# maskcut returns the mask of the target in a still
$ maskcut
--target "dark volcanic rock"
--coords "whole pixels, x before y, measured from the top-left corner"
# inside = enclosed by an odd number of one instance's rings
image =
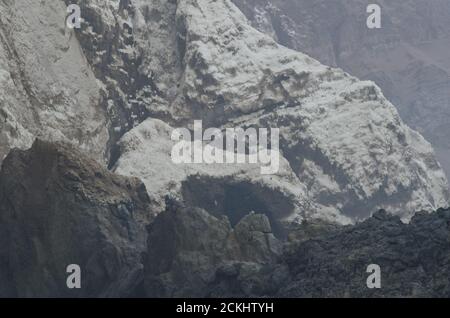
[[[246,271],[250,274],[275,261],[281,250],[281,244],[271,232],[269,221],[265,215],[257,214],[251,214],[243,218],[233,230],[227,217],[218,218],[199,208],[187,208],[169,201],[167,211],[160,214],[149,227],[148,243],[149,247],[144,262],[145,287],[148,297],[204,297],[216,295],[217,291],[208,287],[222,281],[222,277],[234,277]],[[234,293],[242,293],[240,286],[233,286]],[[230,288],[225,286],[224,296]]]
[[[140,254],[145,248],[145,226],[150,220],[149,200],[144,185],[138,180],[114,175],[95,162],[70,146],[61,143],[53,144],[37,140],[31,149],[26,151],[14,150],[4,160],[0,178],[0,296],[29,297],[129,296],[138,291],[142,269]],[[68,289],[66,285],[67,274],[66,267],[70,264],[78,264],[81,268],[81,289]]]
[[[409,224],[403,224],[397,217],[388,216],[383,210],[359,225],[328,229],[319,237],[293,244],[287,249],[282,262],[289,267],[291,280],[275,295],[287,297],[450,297],[450,286],[449,282],[450,272],[450,210],[441,210],[431,214],[418,213]],[[381,268],[381,289],[368,289],[366,285],[367,274],[366,269],[369,264],[378,264]]]
[[[450,257],[450,210],[440,210],[432,214],[418,213],[409,225],[402,223],[399,218],[390,216],[383,211],[378,212],[370,219],[354,226],[341,226],[318,221],[309,221],[290,229],[289,240],[282,244],[270,235],[263,239],[265,233],[270,231],[270,226],[263,215],[248,215],[233,230],[226,218],[219,220],[201,209],[177,207],[162,213],[149,229],[149,251],[145,263],[145,285],[148,296],[228,297],[449,297]],[[366,282],[369,275],[366,271],[369,264],[378,264],[381,269],[381,289],[368,289]]]

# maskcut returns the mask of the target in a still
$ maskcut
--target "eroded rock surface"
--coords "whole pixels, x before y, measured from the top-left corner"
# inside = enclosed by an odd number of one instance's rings
[[[229,127],[280,128],[281,169],[270,187],[278,189],[296,206],[291,211],[291,219],[313,218],[317,217],[348,223],[365,218],[378,209],[383,208],[408,220],[417,209],[431,211],[448,204],[449,197],[448,184],[430,146],[422,136],[405,125],[392,105],[372,82],[360,81],[340,70],[325,66],[302,53],[287,49],[254,28],[239,9],[229,0],[144,1],[80,0],[70,2],[80,5],[83,18],[80,29],[67,29],[64,23],[68,1],[44,1],[42,5],[33,0],[5,1],[1,6],[0,85],[3,89],[0,99],[4,119],[1,125],[0,155],[5,156],[12,147],[28,148],[36,136],[45,139],[72,142],[123,174],[151,180],[159,180],[148,190],[164,211],[160,193],[173,192],[194,171],[204,170],[205,174],[214,176],[214,170],[225,170],[226,177],[240,170],[253,185],[261,182],[253,170],[247,167],[208,169],[196,167],[175,177],[181,170],[168,162],[166,154],[151,154],[156,158],[146,162],[146,168],[135,169],[149,145],[133,149],[133,139],[151,126],[148,121],[161,120],[166,125],[165,130],[192,125],[193,120],[203,119],[204,128],[215,127],[222,129]],[[157,144],[167,143],[164,137]]]
[[[174,128],[182,126],[190,128],[194,119],[203,119],[204,128],[249,127],[280,128],[280,143],[283,159],[288,162],[287,175],[294,173],[298,181],[291,179],[305,195],[296,200],[309,203],[307,216],[331,219],[346,223],[364,219],[381,207],[408,220],[416,210],[431,210],[448,205],[449,195],[445,174],[436,160],[431,146],[422,136],[405,125],[396,110],[373,82],[361,81],[338,69],[330,68],[303,54],[286,48],[253,28],[245,17],[231,1],[189,0],[185,1],[136,1],[133,19],[136,46],[143,53],[140,70],[153,75],[153,83],[158,89],[141,101],[152,115]],[[144,142],[142,147],[134,149],[125,146],[117,165],[117,170],[124,174],[137,176],[135,167],[140,165],[142,150],[153,146]],[[122,144],[142,143],[142,138],[136,137],[149,127],[149,122],[143,122],[123,137]],[[178,171],[177,167],[167,162],[159,162],[158,174],[158,178],[163,178],[161,171]],[[141,170],[141,178],[155,177],[154,167]],[[301,218],[303,213],[296,213],[291,218]],[[169,187],[163,186],[160,191],[167,191]]]
[[[269,221],[264,214],[252,214],[245,216],[233,229],[226,215],[218,218],[199,208],[193,207],[185,207],[176,201],[168,202],[167,210],[160,214],[150,226],[148,240],[149,248],[144,260],[145,278],[145,289],[148,297],[210,297],[212,292],[209,287],[222,275],[231,275],[242,267],[259,268],[265,264],[273,263],[281,252],[281,242],[273,235]]]
[[[28,151],[12,150],[4,161],[0,175],[0,234],[1,238],[0,255],[0,295],[11,297],[96,297],[100,296],[121,297],[131,295],[138,290],[142,269],[140,254],[145,248],[146,243],[145,226],[152,218],[148,196],[144,185],[138,179],[122,177],[112,174],[95,161],[69,145],[60,143],[54,144],[37,140]],[[66,269],[69,264],[78,264],[81,269],[81,289],[68,289],[66,283]]]
[[[153,206],[141,181],[111,174],[100,165],[67,144],[54,144],[37,140],[29,151],[13,150],[4,161],[0,179],[0,296],[20,297],[118,297],[137,296],[160,297],[396,297],[450,297],[449,270],[450,210],[441,209],[434,213],[418,212],[408,225],[383,210],[359,224],[345,226],[321,220],[306,220],[301,223],[285,224],[283,236],[275,231],[278,225],[263,205],[246,206],[248,213],[231,206],[226,209],[219,203],[195,199],[187,194],[184,200],[168,195],[165,200],[165,210],[154,217]],[[66,285],[68,264],[79,264],[82,270],[82,289],[70,290]],[[381,269],[381,289],[367,289],[368,264],[378,264]],[[191,186],[198,188],[205,179],[189,181]]]
[[[201,209],[177,207],[162,213],[149,230],[149,253],[145,262],[145,273],[146,291],[150,296],[225,297],[444,297],[450,297],[449,267],[444,264],[449,264],[450,210],[440,210],[432,214],[418,213],[409,224],[402,223],[398,217],[388,215],[385,211],[378,212],[372,217],[358,225],[342,226],[318,220],[307,222],[290,229],[289,240],[282,243],[269,234],[270,228],[264,216],[250,215],[245,218],[232,230],[227,219],[217,219]],[[366,268],[371,264],[378,264],[381,270],[381,289],[368,289]],[[175,233],[171,237],[163,233]]]
[[[396,110],[372,81],[361,81],[338,69],[326,66],[304,54],[284,47],[256,29],[230,0],[72,0],[81,6],[83,19],[81,30],[67,30],[64,25],[67,1],[4,0],[0,6],[0,161],[5,155],[0,180],[0,296],[49,297],[86,296],[220,297],[225,296],[257,297],[364,296],[449,296],[448,271],[449,210],[440,210],[433,214],[420,213],[406,224],[417,210],[431,211],[449,204],[448,183],[431,147],[422,136],[404,124]],[[193,120],[203,120],[204,127],[280,128],[280,170],[273,175],[261,175],[259,165],[175,164],[171,157],[173,128],[192,127]],[[365,284],[367,264],[381,265],[383,290],[368,290]],[[66,285],[68,264],[79,264],[82,270],[82,289],[70,291]],[[115,174],[103,167],[106,158]],[[370,216],[381,207],[389,212]],[[29,150],[18,150],[28,148],[36,137],[40,137]],[[73,145],[47,141],[64,140]]]
[[[65,27],[66,7],[62,1],[47,0],[43,1],[24,0],[12,1],[0,2],[0,163],[11,149],[18,147],[22,149],[29,148],[36,137],[51,141],[63,141],[72,143],[101,162],[106,162],[109,121],[103,108],[100,104],[101,98],[100,87],[83,53],[74,31]]]
[[[402,118],[409,126],[418,131],[434,146],[438,159],[449,177],[450,173],[450,143],[449,139],[450,105],[450,60],[448,56],[450,37],[450,6],[447,0],[408,0],[400,2],[388,1],[380,1],[382,28],[371,30],[366,27],[367,6],[375,2],[368,0],[331,1],[287,0],[233,0],[249,19],[254,27],[272,37],[279,43],[287,47],[306,53],[327,65],[340,67],[356,77],[375,81],[381,88],[386,97],[396,106]]]

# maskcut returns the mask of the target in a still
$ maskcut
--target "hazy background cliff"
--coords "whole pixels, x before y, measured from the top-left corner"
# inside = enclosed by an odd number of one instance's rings
[[[446,0],[416,0],[394,1],[348,0],[344,1],[308,0],[233,0],[259,30],[270,35],[283,45],[306,53],[327,65],[338,66],[356,77],[375,81],[381,88],[386,96],[398,109],[402,118],[408,125],[421,133],[432,143],[438,158],[449,177],[450,173],[450,65],[450,2]],[[366,6],[374,2],[381,6],[382,29],[371,29],[366,28]]]

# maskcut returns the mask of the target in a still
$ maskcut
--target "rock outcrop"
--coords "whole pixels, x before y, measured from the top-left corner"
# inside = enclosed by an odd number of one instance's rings
[[[251,214],[244,217],[233,229],[226,215],[217,218],[206,211],[195,207],[186,208],[175,201],[168,201],[167,210],[159,215],[149,228],[148,244],[149,248],[144,260],[145,275],[144,273],[145,289],[148,297],[206,297],[211,296],[210,284],[215,284],[218,275],[229,275],[242,268],[260,268],[265,264],[273,263],[281,251],[281,242],[273,235],[269,221],[265,215],[259,214]]]
[[[381,15],[382,29],[369,30],[366,26],[366,20],[369,15],[366,11],[367,6],[375,2],[368,0],[335,1],[285,0],[233,0],[249,19],[254,27],[272,37],[279,43],[287,47],[306,53],[327,65],[339,67],[359,78],[375,81],[381,88],[386,97],[397,107],[402,118],[409,126],[423,134],[426,139],[432,143],[439,161],[450,177],[450,127],[450,60],[448,56],[450,37],[450,6],[447,0],[434,0],[431,4],[428,0],[384,1],[376,1],[381,7]]]
[[[280,128],[280,145],[282,154],[288,165],[287,175],[295,174],[297,180],[291,179],[305,195],[296,199],[307,203],[309,208],[303,213],[293,213],[290,218],[319,217],[346,223],[365,218],[381,207],[408,220],[416,210],[431,210],[448,205],[449,195],[445,175],[436,160],[431,147],[421,136],[403,123],[394,107],[383,95],[379,88],[371,82],[362,82],[338,69],[327,67],[301,53],[282,47],[270,38],[251,27],[244,15],[230,1],[189,0],[185,1],[134,1],[133,30],[136,48],[142,55],[141,71],[153,74],[152,81],[157,90],[140,100],[152,116],[159,118],[172,127],[190,127],[194,119],[201,119],[205,128],[247,127]],[[138,173],[135,167],[142,166],[142,149],[153,147],[148,140],[135,150],[125,145],[116,166],[118,172],[151,180],[155,178],[170,180],[172,176],[164,176],[163,172],[178,171],[168,160],[159,161],[157,154],[151,164]],[[142,143],[142,138],[135,137],[148,128],[148,122],[144,122],[124,136],[121,144]],[[151,141],[161,144],[157,137],[154,133]],[[167,192],[169,187],[163,186],[157,191]],[[174,181],[175,187],[179,187],[178,176]]]
[[[66,7],[62,1],[54,1],[48,0],[41,2],[31,0],[3,1],[0,5],[0,163],[11,149],[18,147],[22,149],[29,148],[37,136],[44,140],[69,142],[84,150],[99,161],[105,163],[108,138],[108,121],[105,110],[100,105],[101,98],[100,87],[82,51],[74,31],[65,27]]]
[[[5,0],[0,2],[0,162],[0,296],[15,297],[203,297],[426,296],[450,297],[449,270],[450,210],[427,213],[449,204],[448,183],[428,141],[404,124],[395,108],[372,81],[362,81],[340,70],[324,65],[306,55],[280,45],[272,37],[257,30],[231,0]],[[202,120],[203,128],[278,128],[280,132],[279,170],[272,175],[261,174],[261,164],[177,164],[171,159],[172,133],[176,128],[192,128],[193,120]],[[366,266],[373,263],[381,266],[383,288],[372,290],[366,287]],[[65,28],[66,7],[70,3],[81,5],[81,29]],[[67,266],[73,264],[81,266],[81,289],[67,288]],[[205,141],[201,145],[212,148],[214,143]],[[195,147],[195,142],[186,139],[185,144]]]
[[[390,216],[384,211],[377,212],[373,217],[355,226],[319,229],[312,239],[301,239],[298,244],[293,239],[293,245],[289,247],[283,258],[283,264],[289,268],[290,280],[278,290],[277,296],[286,297],[441,297],[446,298],[450,297],[450,287],[448,279],[450,274],[449,267],[444,264],[449,264],[450,220],[450,210],[442,209],[434,213],[417,213],[409,224],[404,224],[396,217]],[[366,281],[370,274],[366,272],[368,264],[378,264],[381,270],[381,289],[368,289]],[[297,232],[304,232],[301,226]]]
[[[0,175],[0,296],[16,297],[126,297],[138,292],[142,274],[141,253],[145,249],[146,241],[145,227],[153,216],[149,208],[150,204],[145,187],[139,180],[115,175],[108,171],[96,162],[69,145],[60,143],[54,144],[37,140],[28,151],[12,150],[4,161]],[[79,265],[81,269],[81,289],[69,289],[66,284],[66,280],[69,275],[66,270],[69,264]]]
[[[235,180],[239,170],[255,189],[262,182],[251,167],[179,168],[172,164],[165,153],[153,154],[155,159],[139,162],[146,148],[153,147],[141,140],[141,146],[133,150],[133,140],[155,120],[162,120],[167,128],[190,127],[194,119],[201,119],[205,128],[215,127],[222,129],[229,127],[280,128],[281,166],[273,182],[265,177],[264,187],[276,188],[293,208],[278,214],[296,220],[318,217],[346,223],[365,218],[381,207],[408,220],[416,210],[433,210],[449,204],[448,184],[429,144],[417,133],[404,124],[394,108],[372,82],[362,82],[338,69],[327,67],[301,53],[285,48],[252,27],[242,12],[230,0],[143,1],[109,0],[45,1],[40,4],[29,0],[5,1],[1,6],[0,85],[2,91],[0,102],[1,131],[0,136],[0,156],[6,155],[11,147],[28,148],[36,136],[46,140],[64,140],[77,145],[122,174],[139,177],[146,183],[159,211],[165,210],[161,194],[181,189],[181,183],[201,169],[206,177],[216,177],[215,171],[223,170],[222,177]],[[81,6],[81,28],[71,30],[65,27],[66,6],[69,2]],[[164,138],[156,144],[168,144]]]
[[[450,210],[441,209],[433,213],[419,212],[407,224],[382,210],[359,224],[345,226],[321,220],[306,220],[301,223],[290,223],[281,233],[274,230],[280,225],[259,204],[249,213],[233,213],[237,207],[225,209],[203,200],[196,200],[187,194],[183,201],[168,194],[165,200],[165,210],[155,216],[145,187],[140,181],[115,175],[67,144],[59,143],[54,144],[37,140],[29,151],[13,150],[4,161],[0,177],[0,297],[121,297],[136,296],[161,297],[449,297]],[[366,284],[368,264],[378,264],[381,270],[381,289],[368,289]],[[72,263],[81,267],[81,289],[67,289],[67,267]],[[204,180],[188,181],[197,187]]]
[[[372,217],[358,225],[342,226],[318,220],[307,222],[290,229],[289,240],[283,243],[273,237],[266,217],[254,214],[247,216],[233,230],[226,218],[218,219],[201,209],[170,206],[168,210],[160,214],[149,229],[149,252],[144,263],[145,269],[145,288],[148,296],[156,297],[335,297],[450,297],[449,270],[450,210],[440,210],[432,214],[419,213],[407,224],[402,223],[398,217],[388,215],[385,211],[378,212]],[[381,288],[369,289],[367,285],[367,268],[371,263],[380,266]]]
[[[148,119],[123,136],[118,144],[121,154],[114,168],[115,173],[141,178],[146,185],[155,210],[163,212],[165,208],[165,196],[169,194],[192,205],[221,213],[226,210],[238,210],[243,213],[238,213],[241,217],[255,209],[261,209],[281,219],[294,215],[299,215],[304,211],[308,210],[308,206],[306,189],[291,170],[286,160],[281,160],[279,172],[275,175],[261,175],[259,164],[174,164],[171,157],[172,148],[176,143],[170,139],[173,128],[161,120]]]

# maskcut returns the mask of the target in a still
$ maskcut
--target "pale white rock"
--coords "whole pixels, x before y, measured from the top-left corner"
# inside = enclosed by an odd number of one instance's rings
[[[48,140],[62,140],[70,142],[87,151],[100,161],[104,162],[107,141],[108,137],[106,116],[99,104],[100,96],[98,85],[78,43],[74,31],[65,27],[66,7],[62,1],[43,1],[20,0],[0,2],[0,161],[12,147],[28,148],[36,137]]]
[[[288,219],[300,215],[307,210],[310,203],[307,199],[306,190],[291,169],[287,161],[281,158],[279,170],[276,175],[261,175],[261,164],[247,164],[228,163],[221,164],[191,163],[174,163],[171,156],[173,147],[177,142],[170,139],[174,128],[159,119],[148,119],[124,135],[119,144],[122,154],[114,168],[115,172],[122,175],[139,177],[145,184],[156,211],[163,211],[165,207],[165,197],[169,195],[182,199],[182,183],[190,177],[211,179],[218,183],[224,180],[225,184],[231,186],[241,184],[246,184],[250,191],[255,193],[268,206],[275,206],[277,194],[284,200],[289,201],[290,211],[274,211],[280,214],[278,219]],[[274,194],[264,197],[263,193]],[[343,217],[342,222],[350,222]],[[208,147],[206,142],[203,147]],[[194,142],[190,146],[194,148]]]
[[[449,198],[447,180],[429,144],[417,133],[403,123],[396,110],[373,82],[361,81],[340,70],[325,66],[304,54],[285,48],[252,27],[242,13],[228,0],[186,0],[182,1],[136,1],[137,18],[134,24],[139,45],[146,56],[142,68],[154,75],[154,81],[162,90],[167,89],[171,94],[160,94],[155,107],[164,109],[172,121],[185,125],[194,119],[204,119],[205,126],[230,127],[280,127],[282,152],[297,176],[298,187],[307,189],[303,200],[312,204],[303,215],[336,219],[341,222],[350,219],[354,221],[365,218],[377,209],[383,208],[407,220],[416,210],[431,210],[448,205]],[[130,158],[139,155],[140,151],[125,150],[119,162],[117,172],[138,175],[129,171],[136,161]],[[180,173],[174,168],[161,169],[147,165],[140,168],[144,180],[149,170],[158,169],[160,177],[164,174]],[[145,24],[144,15],[152,17],[149,25]],[[171,176],[177,180],[184,179],[183,172],[180,177]],[[168,160],[165,165],[173,166]],[[128,139],[122,139],[124,145]]]
[[[385,96],[396,106],[402,118],[409,126],[418,131],[429,141],[435,149],[437,158],[449,177],[450,175],[450,94],[450,5],[449,0],[414,0],[392,1],[350,0],[340,1],[318,0],[233,0],[245,14],[255,28],[269,35],[281,44],[309,55],[327,65],[339,67],[359,78],[373,80],[380,86]],[[381,29],[367,29],[366,20],[369,15],[366,11],[368,4],[377,3],[381,9]]]

